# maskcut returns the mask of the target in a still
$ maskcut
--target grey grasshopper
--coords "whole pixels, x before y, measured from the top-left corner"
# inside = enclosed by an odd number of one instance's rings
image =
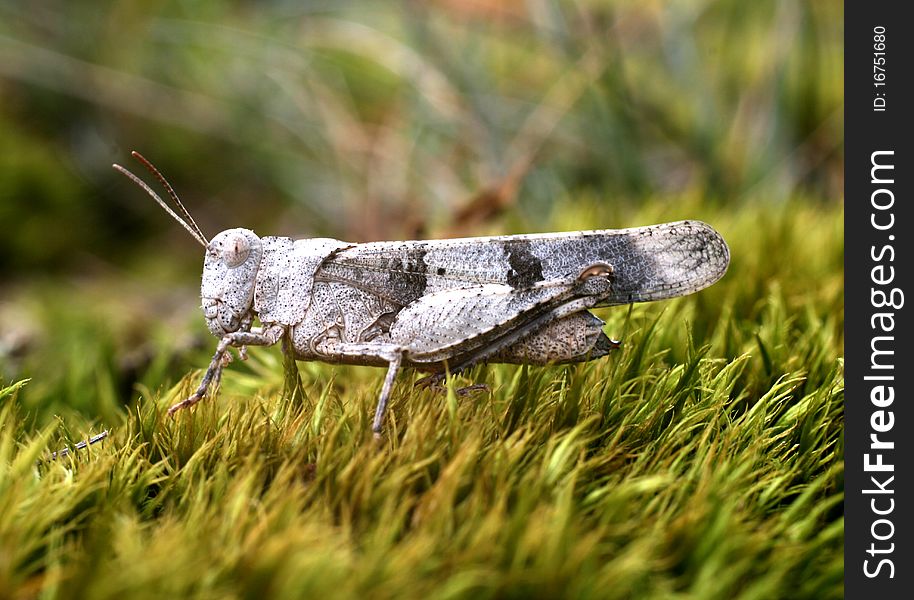
[[[206,249],[201,289],[203,311],[209,330],[221,341],[195,394],[168,409],[170,415],[201,400],[228,360],[227,349],[236,346],[243,357],[246,346],[270,346],[287,337],[296,359],[388,367],[371,427],[378,436],[396,375],[405,367],[430,372],[433,380],[483,362],[537,364],[589,361],[604,356],[620,345],[602,331],[603,322],[588,310],[592,308],[658,300],[691,294],[721,279],[729,264],[729,247],[710,225],[692,220],[626,229],[437,240],[353,243],[324,238],[260,237],[244,227],[223,231],[208,241],[167,182],[144,157],[132,153],[164,186],[180,214],[176,213],[144,182],[120,165],[113,166],[143,188]]]

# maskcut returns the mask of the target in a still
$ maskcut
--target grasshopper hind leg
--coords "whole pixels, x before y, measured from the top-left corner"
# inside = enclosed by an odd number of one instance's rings
[[[486,359],[487,362],[543,365],[585,362],[602,357],[621,346],[621,342],[608,337],[602,330],[604,322],[588,311],[581,311],[561,318],[530,334]]]
[[[585,310],[561,317],[546,325],[542,329],[533,331],[497,351],[487,354],[485,349],[478,353],[466,357],[450,369],[451,374],[458,373],[480,363],[507,363],[540,365],[585,362],[603,357],[621,346],[621,342],[608,337],[602,330],[603,321]],[[445,373],[435,373],[418,381],[417,385],[429,387],[440,385],[445,377]],[[464,391],[473,391],[477,386],[471,386]]]

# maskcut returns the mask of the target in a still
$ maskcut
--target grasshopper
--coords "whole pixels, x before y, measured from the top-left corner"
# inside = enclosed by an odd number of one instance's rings
[[[514,363],[539,365],[588,361],[604,356],[621,344],[603,333],[604,322],[589,312],[591,308],[660,300],[691,294],[722,278],[729,264],[729,249],[722,237],[710,226],[698,221],[684,221],[624,229],[435,240],[353,243],[325,238],[260,237],[247,228],[228,229],[207,240],[168,182],[150,162],[135,152],[131,153],[164,187],[180,215],[137,176],[118,164],[112,166],[141,187],[206,249],[201,287],[202,308],[208,329],[220,342],[196,392],[168,409],[170,414],[199,402],[230,359],[227,350],[235,346],[243,359],[247,346],[271,346],[286,337],[295,359],[388,367],[371,426],[378,437],[394,381],[400,369],[409,368],[432,373],[426,380],[439,383],[446,373],[456,373],[478,363]]]

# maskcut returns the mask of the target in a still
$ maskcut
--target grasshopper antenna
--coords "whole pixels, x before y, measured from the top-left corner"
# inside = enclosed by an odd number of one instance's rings
[[[113,168],[127,177],[143,189],[173,218],[178,222],[204,247],[208,247],[208,241],[177,195],[172,187],[155,166],[138,152],[134,151],[130,154],[143,165],[160,183],[166,190],[169,196],[184,218],[180,216],[148,185],[141,179],[130,171],[118,164],[112,164]]]

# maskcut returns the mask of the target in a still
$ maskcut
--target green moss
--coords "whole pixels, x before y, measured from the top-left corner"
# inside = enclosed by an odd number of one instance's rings
[[[43,591],[52,596],[210,597],[299,596],[368,597],[755,597],[840,597],[842,593],[843,395],[841,265],[840,223],[843,211],[797,201],[788,209],[753,215],[716,209],[702,216],[719,227],[732,246],[733,264],[725,279],[703,293],[674,301],[605,311],[608,332],[624,336],[624,348],[606,359],[580,366],[537,368],[482,366],[458,382],[485,381],[492,392],[464,398],[413,389],[413,377],[402,377],[396,387],[383,441],[371,440],[370,419],[383,374],[377,369],[301,364],[299,394],[283,393],[284,381],[293,381],[276,351],[253,349],[248,363],[230,366],[219,396],[170,419],[163,410],[195,386],[197,371],[171,385],[164,370],[115,417],[103,421],[114,428],[108,440],[56,462],[40,458],[103,425],[91,423],[107,404],[93,378],[105,375],[101,368],[70,381],[80,412],[38,428],[21,407],[55,404],[40,376],[0,392],[0,590]],[[111,356],[117,345],[82,332],[83,350]],[[203,365],[210,350],[202,347],[193,363]]]

